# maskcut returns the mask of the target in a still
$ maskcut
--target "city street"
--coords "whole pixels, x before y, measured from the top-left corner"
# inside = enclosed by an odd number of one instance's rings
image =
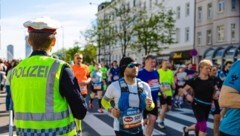
[[[193,116],[192,110],[188,108],[182,108],[180,109],[176,109],[168,113],[165,122],[166,128],[162,129],[159,128],[156,123],[154,130],[154,136],[163,136],[165,135],[170,136],[181,136],[182,134],[182,129],[184,126],[193,124],[195,122],[195,118]],[[83,121],[83,131],[82,136],[114,136],[114,133],[112,125],[113,123],[113,118],[107,113],[106,112],[102,113],[98,113],[96,108],[92,109],[94,110],[89,110],[88,113]],[[9,114],[5,110],[5,95],[7,94],[0,94],[0,136],[7,136],[9,131],[8,130]],[[213,118],[211,115],[208,121],[208,130],[207,135],[210,136],[212,135],[213,122]],[[189,134],[194,134],[193,132]],[[97,100],[93,101],[96,102]]]

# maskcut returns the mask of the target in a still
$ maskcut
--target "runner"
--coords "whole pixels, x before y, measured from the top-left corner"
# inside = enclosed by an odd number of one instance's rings
[[[88,93],[87,89],[87,85],[89,84],[91,80],[90,76],[90,72],[88,66],[84,64],[83,63],[83,55],[78,53],[77,52],[74,56],[74,65],[72,65],[72,69],[77,79],[81,93],[84,98],[86,98],[87,93]],[[75,121],[76,123],[76,127],[78,134],[81,134],[82,130],[82,127],[81,120],[76,119]]]
[[[99,113],[103,113],[101,102],[102,97],[103,85],[102,76],[102,72],[100,71],[101,67],[101,64],[99,63],[95,63],[95,70],[91,73],[91,77],[92,83],[91,81],[92,87],[93,87],[91,91],[93,91],[90,94],[90,101],[89,105],[90,104],[89,106],[92,110],[93,106],[93,103],[92,103],[95,97],[95,93],[97,93],[98,100],[98,104],[99,106],[98,111]]]
[[[162,92],[160,95],[160,99],[161,107],[162,108],[160,112],[160,123],[158,124],[160,128],[164,128],[165,127],[164,120],[166,112],[169,112],[167,111],[171,110],[172,104],[172,100],[173,90],[175,87],[174,79],[174,75],[172,71],[169,69],[168,68],[168,62],[167,60],[163,60],[161,64],[163,66],[158,70],[159,76],[160,87]]]
[[[219,136],[219,131],[220,117],[221,119],[220,114],[221,110],[218,102],[218,98],[215,98],[212,103],[211,112],[213,115],[214,119],[213,130],[214,136]],[[217,77],[217,73],[218,67],[216,66],[212,66],[210,74],[210,77],[214,79],[217,86],[220,91],[221,88],[221,79]]]
[[[200,73],[199,73],[198,77],[192,79],[187,82],[184,88],[180,88],[179,91],[180,94],[185,96],[185,97],[188,101],[192,102],[192,109],[194,113],[194,115],[197,121],[197,123],[189,127],[185,127],[183,128],[183,132],[184,136],[188,136],[188,132],[190,131],[194,131],[195,130],[196,135],[200,136],[204,136],[206,135],[207,127],[207,122],[209,114],[211,107],[211,103],[213,99],[213,96],[218,97],[219,93],[219,92],[214,79],[209,76],[209,72],[210,72],[212,66],[212,62],[209,60],[205,59],[199,62],[199,69]],[[193,96],[189,94],[189,90],[193,89]],[[216,93],[214,92],[217,91]]]
[[[136,78],[138,72],[138,68],[139,64],[129,57],[121,58],[120,65],[120,74],[121,78],[117,81],[114,82],[108,87],[104,97],[103,96],[102,103],[103,107],[109,111],[114,117],[114,129],[116,136],[143,136],[143,121],[142,114],[145,108],[150,111],[154,108],[154,103],[153,103],[149,85],[141,80]],[[110,100],[114,100],[115,107],[111,107]]]
[[[187,73],[183,70],[185,70],[185,66],[184,65],[180,65],[178,68],[176,73],[175,74],[176,87],[173,97],[174,95],[175,100],[174,98],[174,106],[177,108],[181,108],[183,103],[183,98],[182,96],[178,94],[178,89],[184,87],[185,84],[187,79]]]
[[[113,60],[112,67],[110,69],[108,77],[109,76],[111,80],[110,83],[111,81],[111,83],[118,80],[119,78],[119,69],[116,59],[114,62]]]
[[[239,136],[240,132],[240,126],[239,128],[240,120],[240,60],[237,60],[232,66],[225,80],[221,89],[220,97],[219,99],[219,103],[221,107],[227,108],[227,109],[226,113],[221,121],[219,131],[220,129],[220,136]]]
[[[153,132],[155,122],[156,122],[158,115],[158,109],[157,104],[158,94],[160,90],[159,81],[159,75],[157,71],[155,70],[156,64],[156,60],[155,56],[151,55],[147,55],[145,59],[145,67],[141,70],[139,71],[138,78],[145,82],[149,85],[151,89],[151,93],[153,100],[154,104],[156,105],[154,109],[151,111],[144,110],[144,119],[145,119],[147,115],[147,119],[146,130],[146,135],[149,136],[151,136]]]

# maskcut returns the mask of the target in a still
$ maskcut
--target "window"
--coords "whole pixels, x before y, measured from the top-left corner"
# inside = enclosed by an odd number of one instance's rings
[[[176,43],[179,43],[180,41],[180,28],[176,28]]]
[[[212,3],[209,3],[207,7],[207,16],[208,18],[212,18]]]
[[[223,0],[219,0],[218,3],[218,12],[220,13],[224,11],[225,5],[224,1]]]
[[[200,21],[202,18],[202,7],[198,7],[198,20]]]
[[[197,32],[197,44],[200,45],[201,45],[202,35],[202,33],[201,32]]]
[[[237,0],[231,0],[231,8],[232,10],[236,10],[237,2]]]
[[[218,26],[217,27],[217,40],[219,41],[223,41],[224,39],[224,26],[222,25]]]
[[[149,0],[149,8],[152,8],[152,0]]]
[[[181,8],[179,7],[177,7],[177,19],[180,19],[181,12]]]
[[[188,3],[186,3],[186,14],[185,12],[186,16],[189,16],[190,12],[190,4]]]
[[[145,1],[143,6],[145,6],[142,8],[146,9],[146,3]]]
[[[133,0],[133,7],[137,6],[136,5],[136,0]]]
[[[185,28],[185,40],[186,42],[189,41],[189,27]]]
[[[207,30],[207,45],[213,44],[212,43],[212,31],[211,30]]]
[[[126,6],[127,6],[127,10],[130,10],[130,3],[128,2]]]
[[[235,24],[231,24],[231,40],[235,40],[236,35],[235,30],[236,32],[236,25]]]
[[[158,0],[155,0],[155,4],[158,4]]]

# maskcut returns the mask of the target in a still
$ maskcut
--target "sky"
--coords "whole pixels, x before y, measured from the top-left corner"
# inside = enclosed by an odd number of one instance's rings
[[[74,42],[78,41],[82,47],[86,44],[86,42],[80,32],[84,32],[86,29],[91,28],[92,24],[96,19],[97,7],[101,2],[109,1],[111,0],[0,0],[1,4],[1,18],[0,22],[1,28],[1,37],[0,58],[6,58],[6,46],[12,44],[14,47],[14,58],[25,58],[25,37],[27,33],[27,29],[23,27],[23,23],[27,21],[38,17],[47,16],[52,18],[60,22],[63,27],[58,29],[57,34],[57,41],[55,46],[53,52],[58,50],[62,48],[68,48],[73,47]]]

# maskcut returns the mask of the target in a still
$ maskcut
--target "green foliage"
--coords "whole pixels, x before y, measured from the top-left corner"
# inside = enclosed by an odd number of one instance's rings
[[[116,41],[120,41],[120,43],[122,55],[124,58],[126,55],[126,51],[128,47],[130,47],[132,40],[131,41],[133,33],[132,24],[134,21],[136,17],[134,16],[134,12],[137,12],[134,9],[132,10],[128,7],[124,5],[120,6],[121,7],[116,7],[116,5],[112,5],[111,9],[112,8],[115,11],[116,15],[116,19],[119,20],[118,24],[120,27],[118,31],[116,32],[115,37],[114,37]]]
[[[79,53],[81,51],[79,46],[75,45],[74,47],[70,48],[67,50],[66,49],[65,56],[64,60],[67,62],[69,62],[73,60],[74,54]]]
[[[174,39],[172,37],[175,31],[174,32],[175,21],[173,17],[174,14],[172,10],[167,10],[161,5],[159,5],[159,12],[155,13],[150,16],[148,14],[145,10],[141,10],[139,13],[133,28],[134,32],[134,36],[138,38],[135,39],[137,39],[133,45],[132,43],[132,47],[136,49],[140,50],[144,49],[145,55],[149,54],[153,52],[157,52],[162,49],[159,45],[166,44],[170,45],[168,44],[174,43]]]
[[[89,45],[86,45],[84,49],[79,52],[82,53],[84,58],[84,63],[91,64],[92,64],[92,61],[95,60],[96,60],[97,53],[96,52],[97,47],[92,44],[87,44]]]
[[[74,55],[74,54],[79,53],[83,54],[84,59],[84,63],[90,64],[93,61],[91,60],[96,60],[96,46],[95,46],[92,44],[88,44],[85,46],[86,47],[82,49],[78,46],[80,45],[75,44],[74,47],[67,49],[62,49],[54,53],[52,53],[60,58],[58,59],[61,59],[69,63],[69,62],[73,61]]]

